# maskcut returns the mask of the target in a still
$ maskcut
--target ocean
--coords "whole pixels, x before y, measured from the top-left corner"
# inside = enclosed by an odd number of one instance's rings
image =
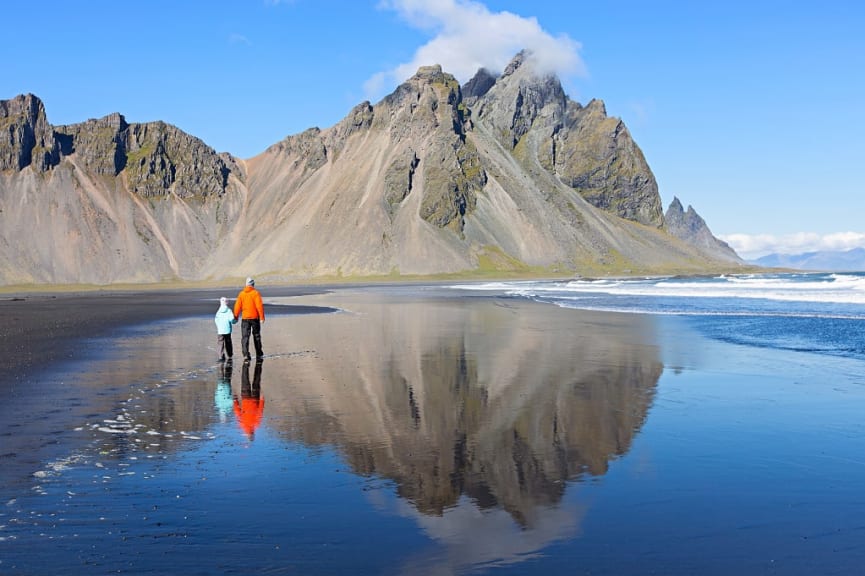
[[[452,289],[497,293],[573,309],[686,317],[703,335],[729,343],[865,359],[865,272],[859,273],[788,273],[681,277],[677,276],[627,279],[582,279],[548,282],[499,282],[453,285]]]

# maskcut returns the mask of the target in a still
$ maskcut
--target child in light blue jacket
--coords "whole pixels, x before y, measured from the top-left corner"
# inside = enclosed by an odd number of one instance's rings
[[[228,307],[227,298],[223,297],[220,300],[220,306],[215,315],[215,321],[217,328],[217,335],[218,361],[222,362],[226,360],[231,361],[233,354],[233,346],[231,338],[232,325],[238,322],[232,310]]]

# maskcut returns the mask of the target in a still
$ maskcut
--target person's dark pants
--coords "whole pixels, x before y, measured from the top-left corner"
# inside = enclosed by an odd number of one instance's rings
[[[226,358],[231,359],[233,355],[233,345],[230,332],[229,334],[219,334],[217,344],[218,354],[218,358],[223,361]]]
[[[252,335],[257,358],[263,357],[263,353],[260,330],[261,330],[261,324],[259,319],[243,319],[241,324],[242,342],[242,350],[244,358],[249,358],[249,344],[250,332]]]

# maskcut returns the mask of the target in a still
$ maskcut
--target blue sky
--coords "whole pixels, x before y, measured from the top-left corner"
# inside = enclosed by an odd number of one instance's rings
[[[865,246],[865,183],[860,166],[865,157],[865,8],[857,1],[796,2],[767,0],[716,2],[625,0],[614,2],[415,0],[278,0],[109,2],[57,0],[31,4],[20,2],[4,5],[4,35],[7,54],[0,80],[0,100],[30,91],[43,99],[50,123],[60,125],[120,112],[131,122],[165,120],[218,149],[248,159],[285,137],[313,126],[330,127],[363,100],[379,101],[422,64],[438,63],[464,83],[479,65],[500,69],[522,46],[543,53],[573,101],[604,100],[609,115],[623,118],[657,178],[665,209],[675,195],[702,215],[713,231],[747,257],[776,250],[790,252]]]

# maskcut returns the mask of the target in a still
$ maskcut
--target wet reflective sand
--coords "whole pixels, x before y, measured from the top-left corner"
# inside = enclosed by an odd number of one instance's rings
[[[401,574],[501,573],[510,574],[854,574],[865,562],[861,485],[865,477],[862,373],[854,363],[736,347],[702,339],[676,319],[567,310],[507,298],[447,296],[435,290],[375,288],[289,298],[267,298],[265,302],[339,308],[338,313],[280,314],[275,305],[263,328],[264,362],[217,364],[212,314],[135,327],[102,343],[106,356],[62,364],[25,383],[16,382],[3,412],[0,483],[0,573]]]

